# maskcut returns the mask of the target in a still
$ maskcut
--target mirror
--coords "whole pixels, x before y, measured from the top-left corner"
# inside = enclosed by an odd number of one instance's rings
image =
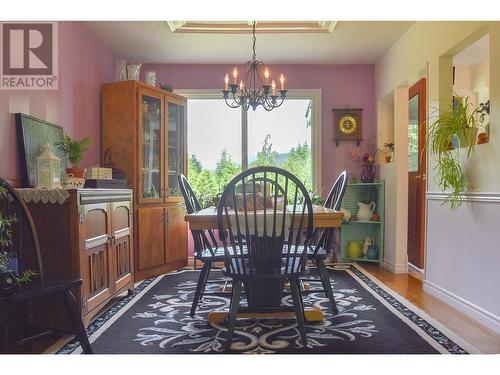
[[[460,103],[466,103],[466,99],[471,105],[468,107],[471,112],[478,108],[475,115],[477,126],[477,133],[474,129],[476,144],[481,144],[489,142],[490,128],[490,99],[489,58],[489,33],[460,52],[453,56],[453,90],[454,94],[453,101],[455,108]],[[459,143],[457,139],[453,140],[453,148],[457,148]]]

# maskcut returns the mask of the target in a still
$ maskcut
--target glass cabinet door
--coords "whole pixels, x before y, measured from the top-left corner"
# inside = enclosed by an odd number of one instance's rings
[[[168,102],[167,107],[168,118],[167,129],[167,143],[168,147],[167,160],[167,177],[168,197],[181,197],[181,192],[178,183],[178,175],[185,172],[185,161],[184,157],[185,153],[185,106],[183,105],[172,102]]]
[[[139,202],[157,202],[162,200],[163,193],[162,152],[162,123],[161,119],[162,107],[162,98],[141,94],[141,123],[139,136],[141,145],[139,169],[140,181]]]

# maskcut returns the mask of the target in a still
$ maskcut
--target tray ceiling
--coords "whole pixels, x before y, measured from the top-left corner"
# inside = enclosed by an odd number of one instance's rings
[[[178,33],[200,33],[223,34],[252,34],[253,21],[167,21],[171,31]],[[336,25],[337,21],[257,21],[256,26],[260,34],[261,33],[332,33]]]
[[[251,56],[252,37],[250,33],[251,27],[247,21],[217,22],[195,22],[205,27],[213,28],[209,31],[201,32],[200,28],[195,32],[181,32],[182,27],[193,27],[193,21],[157,21],[153,22],[137,21],[102,21],[98,22],[86,22],[87,27],[119,56],[131,61],[146,63],[230,64],[246,62]],[[257,58],[270,64],[371,64],[387,50],[413,22],[361,21],[312,21],[308,22],[298,21],[280,21],[278,22],[259,22],[257,26]],[[236,29],[230,32],[214,32],[222,27]],[[308,31],[297,32],[299,26],[308,27]],[[172,33],[172,26],[177,30]],[[289,30],[295,26],[295,31]]]

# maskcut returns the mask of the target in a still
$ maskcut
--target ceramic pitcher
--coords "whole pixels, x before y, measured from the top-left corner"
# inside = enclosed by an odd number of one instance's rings
[[[357,202],[359,209],[357,215],[358,220],[363,221],[370,221],[372,215],[375,209],[375,201],[374,203],[373,201],[368,204]]]

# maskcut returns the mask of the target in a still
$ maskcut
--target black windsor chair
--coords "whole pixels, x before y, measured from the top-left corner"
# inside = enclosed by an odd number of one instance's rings
[[[233,285],[227,329],[226,349],[230,349],[238,312],[255,311],[266,312],[286,310],[291,307],[281,305],[285,281],[289,281],[294,310],[302,343],[307,346],[304,313],[304,307],[300,291],[299,278],[305,272],[307,260],[307,247],[313,231],[313,211],[309,194],[300,180],[288,171],[277,167],[268,166],[248,169],[232,179],[225,188],[218,206],[217,215],[219,233],[225,252],[225,266],[222,273],[232,279]],[[248,307],[240,307],[240,299],[243,288],[244,289]],[[261,184],[259,192],[257,183]]]

